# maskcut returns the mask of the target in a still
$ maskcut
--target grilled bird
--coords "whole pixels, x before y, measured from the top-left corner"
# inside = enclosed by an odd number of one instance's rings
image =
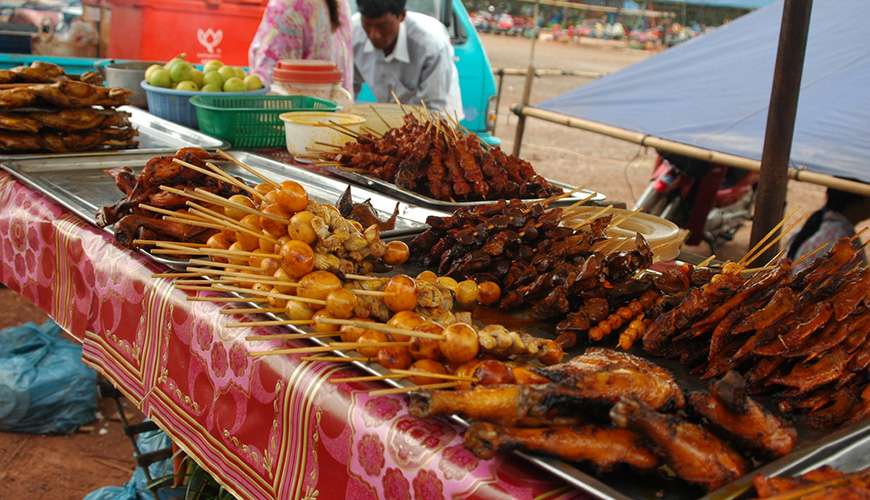
[[[722,441],[701,426],[687,422],[675,416],[662,414],[635,400],[625,399],[614,405],[610,413],[613,422],[616,426],[629,428],[649,439],[654,451],[685,481],[702,486],[710,491],[737,479],[748,471],[747,463],[741,456]]]
[[[653,469],[659,465],[659,458],[641,443],[637,434],[624,429],[616,429],[592,425],[582,425],[573,427],[543,428],[534,428],[500,427],[490,423],[475,423],[465,433],[465,446],[480,458],[487,459],[492,458],[497,451],[519,449],[548,454],[570,462],[588,462],[603,470],[608,470],[619,464],[627,464],[636,469],[645,470]]]
[[[576,390],[575,396],[584,399],[614,403],[625,397],[634,398],[655,409],[674,408],[682,408],[685,403],[684,395],[671,374],[663,368],[651,362],[629,353],[603,348],[589,348],[582,355],[574,357],[570,361],[540,369],[538,373],[563,386],[567,386]]]
[[[760,451],[768,456],[777,457],[786,455],[794,449],[797,441],[797,434],[794,428],[787,425],[774,415],[768,412],[746,394],[746,382],[737,372],[731,371],[724,377],[711,385],[710,392],[694,392],[689,394],[689,402],[694,411],[703,417],[711,424],[748,447]]]

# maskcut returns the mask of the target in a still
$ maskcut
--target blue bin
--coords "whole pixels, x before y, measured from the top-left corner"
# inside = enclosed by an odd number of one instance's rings
[[[263,95],[269,90],[265,88],[252,91],[233,93],[226,92],[218,93],[176,90],[152,86],[143,81],[141,85],[145,92],[150,113],[178,124],[194,129],[198,129],[196,109],[190,102],[192,96],[230,96]]]

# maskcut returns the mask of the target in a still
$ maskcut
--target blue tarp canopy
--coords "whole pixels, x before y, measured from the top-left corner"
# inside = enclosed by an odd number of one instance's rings
[[[769,6],[739,18],[729,24],[639,63],[539,104],[535,107],[655,136],[690,145],[758,160],[761,156],[783,5],[781,0]],[[815,0],[813,7],[791,158],[792,164],[816,172],[870,182],[870,54],[866,18],[870,4],[867,0]]]
[[[715,7],[745,9],[757,9],[771,4],[774,0],[654,0],[654,4],[684,4]]]

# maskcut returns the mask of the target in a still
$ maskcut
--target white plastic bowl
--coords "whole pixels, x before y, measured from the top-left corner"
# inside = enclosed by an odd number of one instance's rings
[[[305,156],[314,154],[307,148],[325,149],[318,143],[331,144],[340,146],[352,140],[350,136],[336,130],[330,126],[332,122],[354,131],[358,131],[362,125],[366,123],[366,119],[360,116],[346,113],[320,112],[315,111],[311,112],[290,112],[279,115],[285,126],[287,151],[295,157]]]

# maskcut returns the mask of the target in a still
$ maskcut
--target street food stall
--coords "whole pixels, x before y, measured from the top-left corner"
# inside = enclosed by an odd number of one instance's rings
[[[83,345],[83,361],[97,370],[230,492],[241,498],[559,498],[591,495],[607,498],[725,498],[765,490],[787,491],[774,479],[837,463],[838,452],[870,441],[870,308],[870,273],[847,238],[798,262],[759,259],[780,240],[773,230],[736,262],[688,261],[679,254],[684,234],[666,220],[618,208],[592,186],[568,186],[540,176],[529,162],[486,145],[448,117],[400,104],[400,120],[393,122],[373,111],[374,119],[345,121],[334,109],[268,117],[282,138],[288,122],[330,132],[327,140],[313,133],[304,150],[283,163],[126,105],[130,91],[100,86],[97,75],[70,76],[57,66],[39,63],[3,73],[0,193],[0,282],[31,300]],[[856,478],[832,472],[787,487],[838,487]],[[792,227],[800,221],[786,216],[775,229]]]

